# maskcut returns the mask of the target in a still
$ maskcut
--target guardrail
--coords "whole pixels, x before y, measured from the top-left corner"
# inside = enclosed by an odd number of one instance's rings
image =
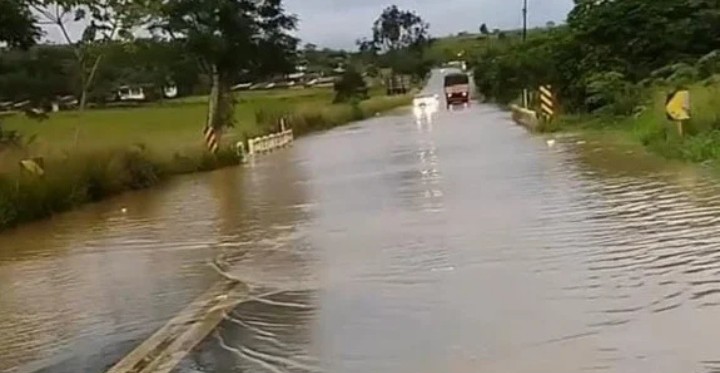
[[[292,129],[287,130],[265,136],[254,138],[248,140],[248,154],[253,155],[259,153],[264,153],[288,146],[294,141],[294,137]]]
[[[515,122],[526,127],[531,130],[535,130],[539,126],[539,122],[538,117],[536,112],[532,110],[526,109],[516,105],[511,105],[512,117]]]

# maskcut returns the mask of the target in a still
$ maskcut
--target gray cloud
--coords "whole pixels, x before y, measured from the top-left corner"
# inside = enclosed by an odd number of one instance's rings
[[[489,28],[507,29],[520,27],[522,23],[522,0],[400,0],[393,1],[377,0],[285,0],[285,6],[289,11],[299,16],[300,22],[298,34],[305,42],[312,42],[323,46],[339,48],[354,48],[354,41],[362,37],[369,36],[371,25],[385,7],[394,4],[404,9],[414,10],[430,23],[432,36],[442,36],[463,31],[476,31],[481,23],[487,23]],[[548,21],[564,21],[568,11],[572,8],[573,0],[529,0],[529,22],[531,26],[544,24]]]
[[[383,0],[285,0],[284,4],[288,11],[297,15],[300,20],[298,35],[305,42],[311,42],[324,47],[354,49],[356,39],[369,36],[372,24],[385,7],[394,4],[404,9],[414,10],[432,25],[430,31],[433,36],[443,36],[463,31],[477,31],[480,24],[485,23],[491,28],[509,29],[521,27],[522,22],[522,0],[397,0],[393,1]],[[573,5],[573,0],[529,0],[529,22],[531,26],[543,25],[548,21],[562,22]],[[53,27],[46,27],[46,40],[53,42],[63,42],[58,30]],[[70,26],[72,35],[79,36],[84,25],[76,24]]]

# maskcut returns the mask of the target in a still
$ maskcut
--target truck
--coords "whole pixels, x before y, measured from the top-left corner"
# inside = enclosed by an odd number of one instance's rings
[[[410,91],[411,85],[411,81],[410,76],[404,75],[400,75],[392,74],[391,76],[387,77],[385,81],[386,91],[387,95],[396,95],[405,94]]]
[[[444,76],[444,90],[447,110],[453,105],[462,104],[466,106],[469,104],[470,94],[469,78],[467,74],[456,72],[458,73],[450,73]]]

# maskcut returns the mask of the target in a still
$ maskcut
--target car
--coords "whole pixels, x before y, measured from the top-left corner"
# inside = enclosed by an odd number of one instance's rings
[[[470,88],[468,75],[463,73],[451,73],[444,76],[444,90],[446,98],[446,105],[448,109],[453,105],[460,104],[467,106],[469,104],[470,96]]]
[[[435,94],[419,94],[414,97],[413,102],[413,106],[419,107],[438,106],[439,102],[439,95]]]
[[[418,118],[424,115],[429,115],[436,112],[440,104],[440,99],[439,95],[435,94],[419,94],[414,97],[413,102],[413,111]]]

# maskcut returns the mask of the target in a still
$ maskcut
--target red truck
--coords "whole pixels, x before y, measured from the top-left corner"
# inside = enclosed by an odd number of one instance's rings
[[[470,97],[470,88],[468,75],[463,73],[450,73],[444,76],[444,90],[446,101],[446,105],[448,109],[452,106],[458,104],[468,105]]]

